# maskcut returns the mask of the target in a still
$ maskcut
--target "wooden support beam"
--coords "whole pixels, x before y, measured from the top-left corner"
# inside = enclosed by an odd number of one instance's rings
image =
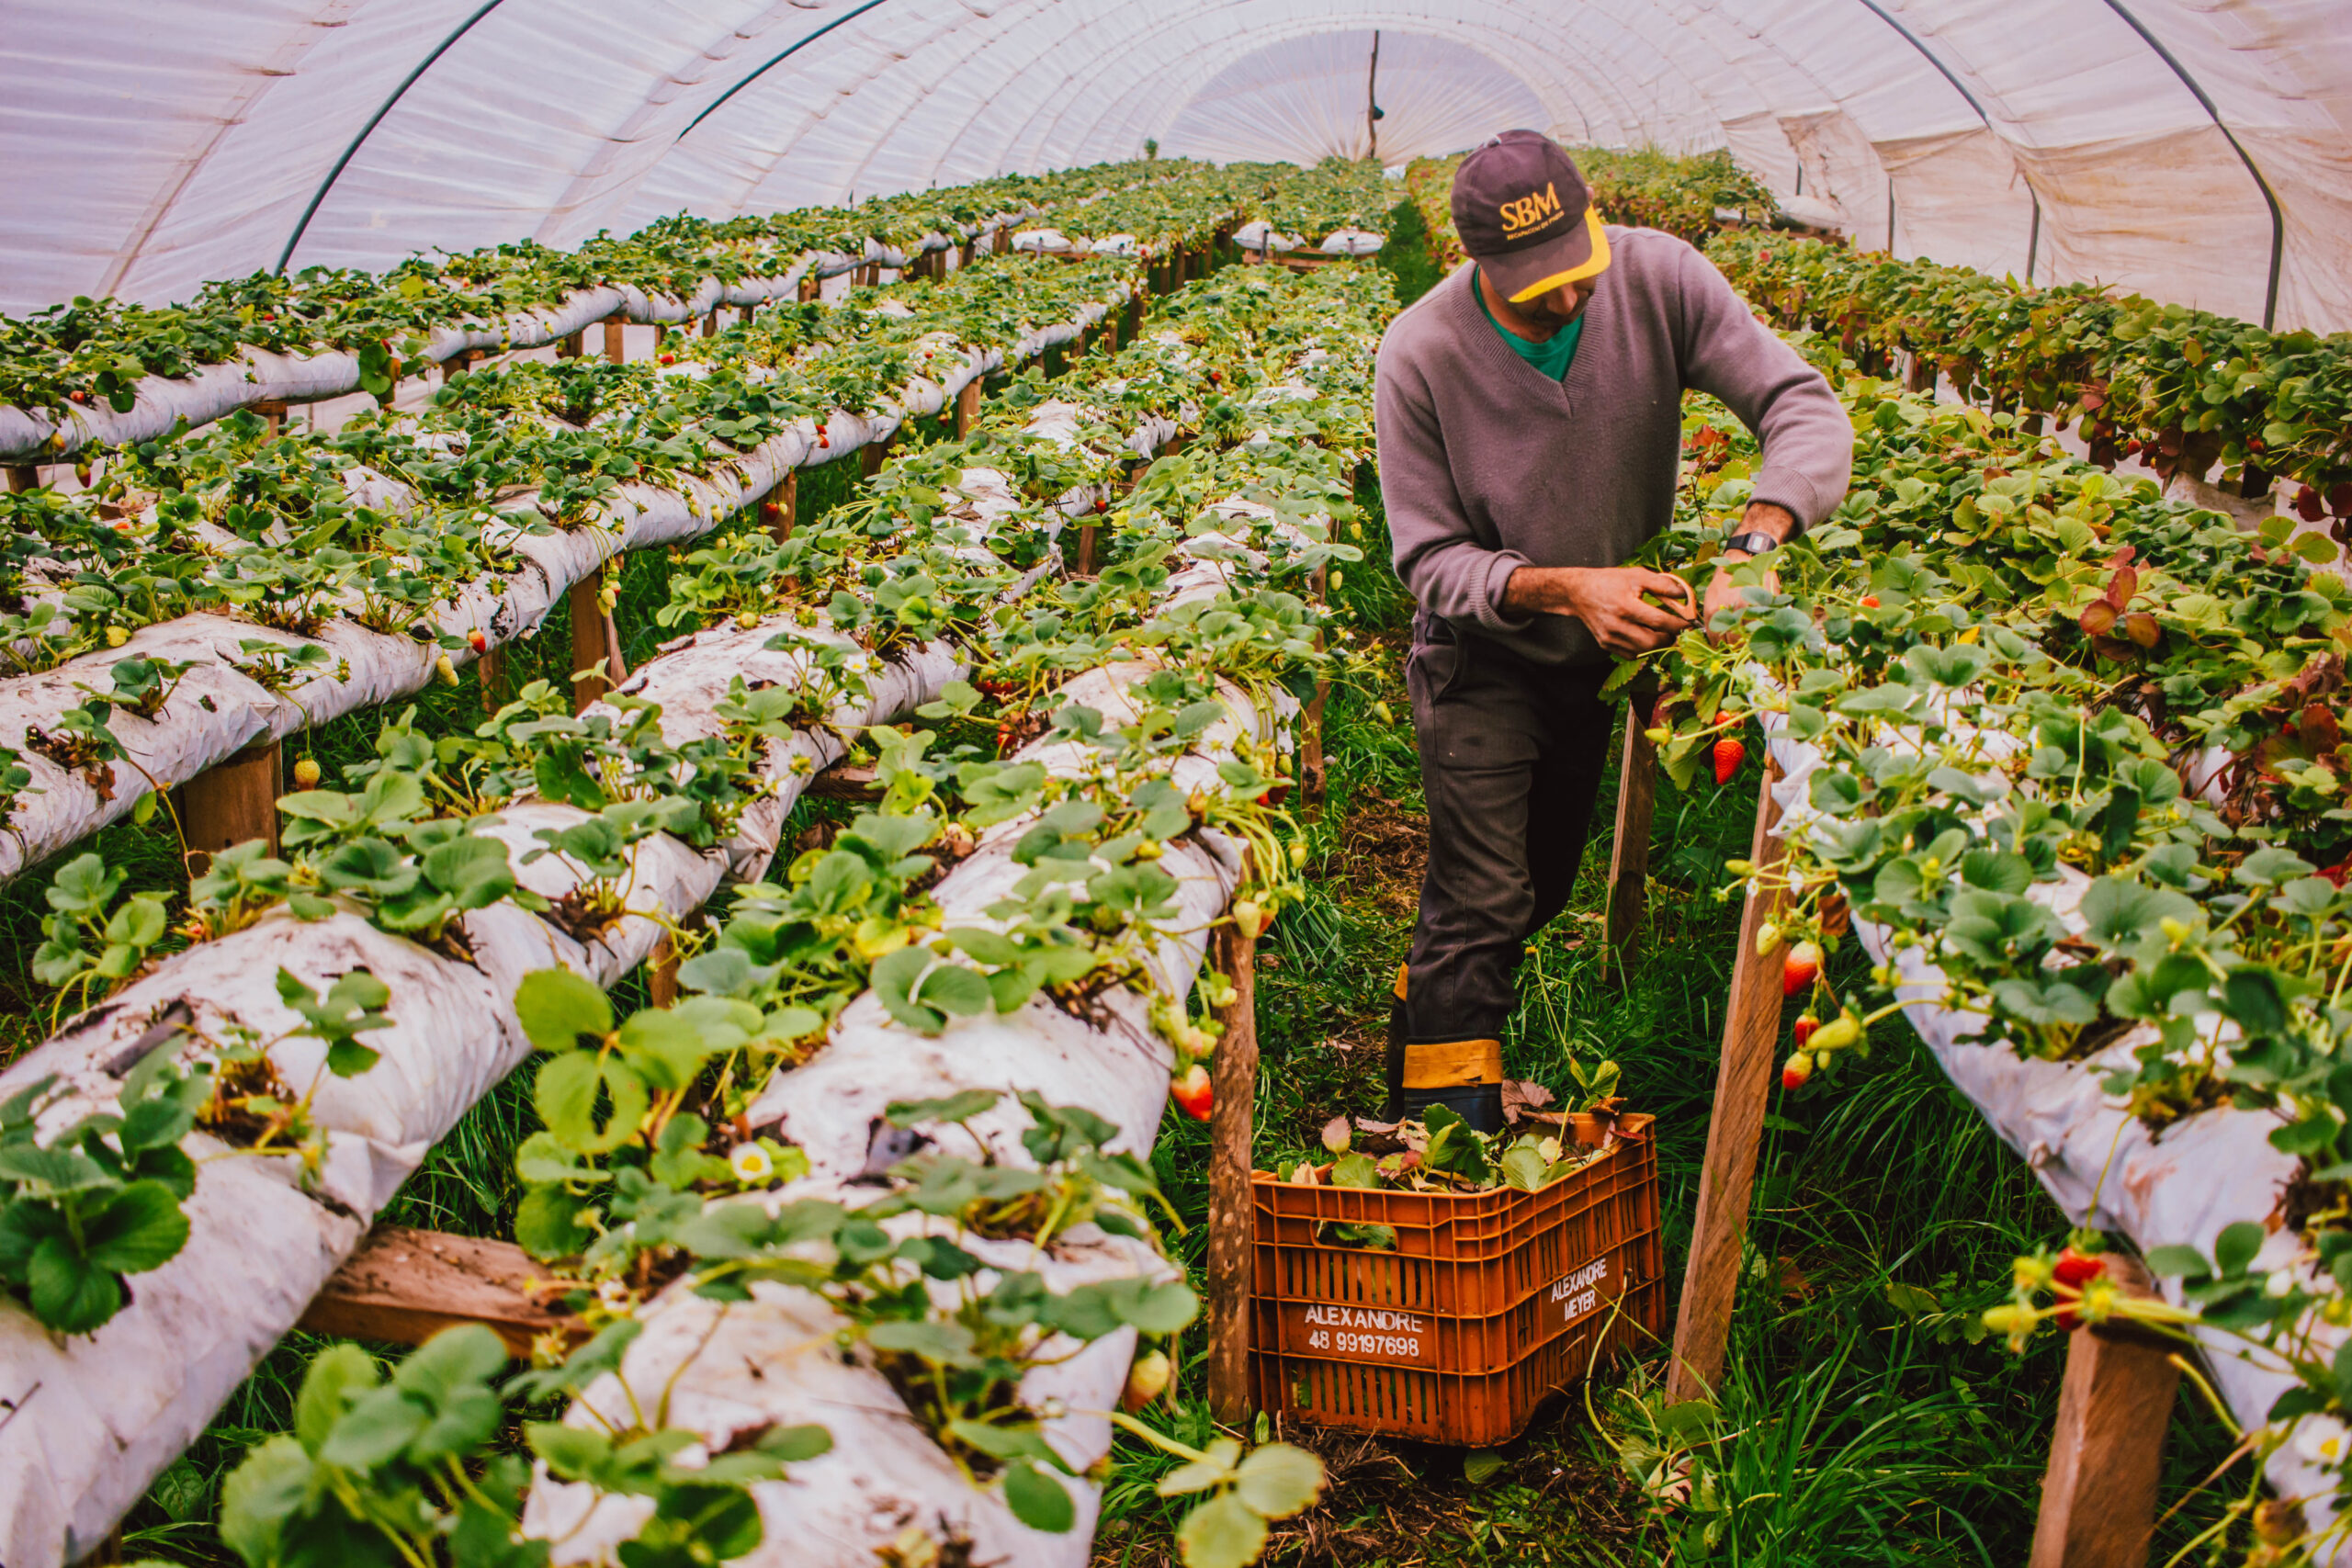
[[[648,993],[650,1005],[657,1008],[673,1008],[680,997],[679,969],[680,962],[671,937],[665,934],[659,939],[648,959]]]
[[[1329,689],[1328,679],[1317,676],[1314,695],[1302,711],[1299,733],[1299,784],[1304,805],[1310,812],[1318,811],[1327,795],[1327,769],[1324,744],[1324,722]],[[1318,567],[1313,575],[1310,593],[1317,604],[1328,604],[1328,568]],[[1324,643],[1320,630],[1316,637],[1318,648]]]
[[[1012,247],[1012,233],[1009,228],[1000,225],[994,232],[993,250],[995,254],[1001,254],[1008,253]]]
[[[603,326],[603,341],[605,356],[608,363],[622,364],[626,358],[625,336],[626,318],[617,315],[605,319]]]
[[[1758,953],[1758,932],[1776,917],[1781,899],[1776,888],[1751,889],[1743,911],[1717,1079],[1667,1386],[1669,1403],[1710,1396],[1720,1377],[1736,1289],[1760,1136],[1779,1043],[1781,1010],[1781,948]],[[1767,753],[1749,858],[1760,880],[1774,875],[1782,852],[1776,829],[1780,810],[1770,788],[1780,776]]]
[[[1243,1428],[1250,1416],[1250,1318],[1254,1216],[1250,1185],[1258,1058],[1254,998],[1254,939],[1244,938],[1229,921],[1214,929],[1211,961],[1232,983],[1235,997],[1216,1015],[1224,1029],[1210,1061],[1213,1093],[1206,1274],[1209,1334],[1207,1378],[1210,1402],[1215,1417],[1228,1427]]]
[[[1098,527],[1093,522],[1080,524],[1078,532],[1078,547],[1074,575],[1080,577],[1091,577],[1096,575],[1096,561],[1098,547]]]
[[[720,307],[714,305],[702,318],[700,335],[707,338],[718,335],[718,318]]]
[[[2176,1343],[2120,1323],[2076,1328],[2069,1337],[2065,1371],[2029,1568],[2142,1568],[2147,1560],[2156,1510],[2163,1449],[2179,1380]],[[2136,1258],[2110,1253],[2107,1273],[2131,1295],[2153,1295],[2153,1282]]]
[[[619,639],[611,615],[601,609],[601,580],[593,576],[571,586],[569,598],[572,624],[571,669],[575,677],[603,666],[601,672],[573,682],[573,708],[580,713],[628,677],[620,651]]]
[[[495,715],[502,704],[505,682],[506,659],[504,647],[492,647],[480,655],[476,661],[476,671],[481,700],[485,715]]]
[[[1645,733],[1645,716],[1635,705],[1628,704],[1621,758],[1621,787],[1617,805],[1606,917],[1608,940],[1622,966],[1634,951],[1634,938],[1645,910],[1648,857],[1656,788],[1656,750]]]
[[[797,282],[796,298],[797,302],[805,303],[820,299],[822,281],[816,274],[813,266],[803,273]]]
[[[878,799],[882,794],[875,769],[870,766],[838,763],[818,773],[810,781],[804,793],[812,797],[862,802]]]
[[[182,786],[180,815],[189,876],[202,876],[213,855],[235,844],[256,839],[266,840],[273,856],[279,849],[277,801],[283,790],[281,747],[277,739],[265,739],[250,745]]]
[[[654,333],[653,355],[657,359],[666,346],[666,340],[671,328],[665,323],[655,323],[653,327]]]
[[[895,437],[895,432],[892,437],[877,442],[870,442],[859,449],[859,465],[861,477],[869,479],[877,473],[888,457]]]
[[[768,525],[770,534],[779,543],[786,541],[792,536],[797,516],[797,469],[788,472],[783,481],[771,491],[767,502],[775,508]]]
[[[558,359],[584,357],[587,328],[584,327],[560,339],[556,350]]]
[[[958,392],[955,406],[954,420],[955,437],[959,440],[967,437],[978,420],[982,390],[981,380],[976,378]]]
[[[281,434],[288,406],[283,400],[261,399],[247,405],[249,410],[264,421],[268,438],[275,439]]]
[[[552,1333],[585,1338],[571,1315],[540,1303],[530,1288],[537,1274],[529,1257],[515,1244],[402,1227],[381,1227],[372,1232],[311,1302],[298,1326],[317,1334],[418,1346],[443,1329],[474,1322],[492,1328],[516,1360],[528,1360],[535,1338]]]
[[[30,464],[6,465],[5,471],[7,491],[12,493],[24,493],[40,488],[39,466]]]

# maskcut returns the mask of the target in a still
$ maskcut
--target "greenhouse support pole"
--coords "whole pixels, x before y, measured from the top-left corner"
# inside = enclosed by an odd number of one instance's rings
[[[1721,1375],[1739,1277],[1744,1238],[1780,1031],[1782,999],[1779,942],[1759,954],[1758,933],[1776,918],[1782,900],[1775,880],[1783,851],[1776,831],[1780,812],[1772,789],[1780,775],[1768,752],[1760,787],[1750,854],[1753,875],[1739,930],[1721,1058],[1672,1351],[1668,1396],[1671,1403],[1709,1397]]]
[[[1378,118],[1376,84],[1380,38],[1379,30],[1373,31],[1367,81],[1366,123],[1368,141],[1368,159],[1376,163],[1378,158],[1377,139],[1377,121]]]
[[[2180,1376],[2177,1344],[2117,1318],[2105,1325],[2078,1326],[2068,1337],[2067,1360],[2029,1568],[2142,1568],[2147,1560],[2160,1487],[2163,1449]],[[2136,1258],[2108,1253],[2107,1276],[2131,1296],[2154,1296],[2153,1282]]]
[[[2107,0],[2107,4],[2160,59],[2192,94],[2258,187],[2267,205],[2271,222],[2271,246],[2262,325],[2266,332],[2274,330],[2283,254],[2283,209],[2271,186],[2253,158],[2222,118],[2214,102],[2187,68],[2120,0]]]
[[[1212,963],[1232,982],[1233,997],[1216,1014],[1224,1029],[1210,1061],[1213,1091],[1206,1272],[1209,1344],[1207,1374],[1210,1403],[1217,1422],[1240,1429],[1250,1416],[1250,1319],[1255,1220],[1251,1179],[1258,1057],[1254,995],[1254,937],[1246,936],[1229,920],[1213,931]],[[1241,879],[1246,881],[1250,870],[1245,854]]]

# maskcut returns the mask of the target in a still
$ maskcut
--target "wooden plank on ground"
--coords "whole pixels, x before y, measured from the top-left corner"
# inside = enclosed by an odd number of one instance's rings
[[[1621,787],[1617,805],[1607,908],[1607,935],[1622,966],[1634,951],[1634,938],[1645,909],[1649,845],[1653,820],[1657,771],[1656,749],[1645,737],[1644,714],[1634,705],[1628,704],[1621,758]]]
[[[2177,1344],[2120,1322],[2112,1325],[2077,1327],[2069,1337],[2066,1365],[2029,1568],[2142,1568],[2147,1560],[2156,1511],[2164,1446],[2179,1380]],[[2108,1274],[2132,1295],[2153,1295],[2153,1283],[2136,1258],[2110,1254]]]
[[[516,1359],[528,1359],[533,1340],[542,1334],[571,1331],[577,1320],[540,1303],[529,1288],[537,1272],[526,1252],[512,1243],[400,1227],[380,1227],[370,1234],[311,1303],[298,1325],[314,1333],[415,1346],[447,1328],[475,1322],[494,1329]]]
[[[212,856],[232,845],[255,839],[266,840],[273,856],[279,849],[277,802],[283,790],[281,748],[277,739],[266,739],[247,747],[187,783],[182,789],[180,814],[190,876],[199,876],[208,869]]]
[[[1212,964],[1231,980],[1235,996],[1217,1014],[1224,1030],[1210,1061],[1213,1093],[1206,1277],[1209,1333],[1207,1377],[1210,1404],[1216,1420],[1229,1427],[1243,1428],[1250,1416],[1250,1320],[1254,1216],[1250,1185],[1258,1058],[1254,998],[1254,943],[1228,922],[1216,927],[1212,937]]]
[[[1689,1257],[1678,1314],[1668,1387],[1669,1402],[1709,1397],[1721,1374],[1736,1288],[1760,1136],[1777,1052],[1782,1003],[1780,946],[1759,955],[1757,933],[1776,916],[1781,901],[1777,889],[1752,890],[1745,903]],[[1781,856],[1776,829],[1780,811],[1770,790],[1780,774],[1767,753],[1749,858],[1760,879],[1775,874]]]

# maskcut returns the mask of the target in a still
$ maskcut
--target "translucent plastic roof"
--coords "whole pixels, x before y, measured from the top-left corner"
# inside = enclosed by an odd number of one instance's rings
[[[721,216],[1136,155],[1149,138],[1172,153],[1311,159],[1354,146],[1376,93],[1383,160],[1449,150],[1530,118],[1567,141],[1691,150],[1727,144],[1784,195],[1818,201],[1862,243],[2050,280],[2092,277],[2260,321],[2272,301],[2278,324],[2352,329],[2352,7],[2335,0],[7,0],[0,67],[0,309],[25,310],[82,293],[178,299],[199,282],[281,263],[384,265],[421,247],[465,248],[528,235],[560,245],[680,209]]]

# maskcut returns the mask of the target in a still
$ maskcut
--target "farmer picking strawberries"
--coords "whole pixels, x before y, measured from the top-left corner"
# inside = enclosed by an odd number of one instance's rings
[[[1442,1100],[1485,1131],[1501,1128],[1501,1032],[1513,1005],[1512,974],[1527,938],[1565,908],[1581,855],[1606,759],[1615,705],[1599,694],[1616,657],[1657,649],[1697,624],[1702,612],[1679,578],[1623,564],[1672,519],[1680,449],[1681,392],[1695,389],[1721,399],[1762,445],[1751,501],[1718,559],[1725,566],[1768,552],[1832,511],[1845,496],[1852,452],[1851,426],[1826,380],[1750,312],[1711,263],[1680,238],[1601,223],[1575,162],[1544,135],[1511,130],[1464,158],[1452,187],[1452,214],[1469,260],[1394,321],[1376,365],[1378,460],[1396,570],[1419,601],[1408,671],[1431,835],[1416,935],[1397,978],[1387,1066],[1391,1119]],[[1736,602],[1730,574],[1719,570],[1705,595],[1706,616]]]

